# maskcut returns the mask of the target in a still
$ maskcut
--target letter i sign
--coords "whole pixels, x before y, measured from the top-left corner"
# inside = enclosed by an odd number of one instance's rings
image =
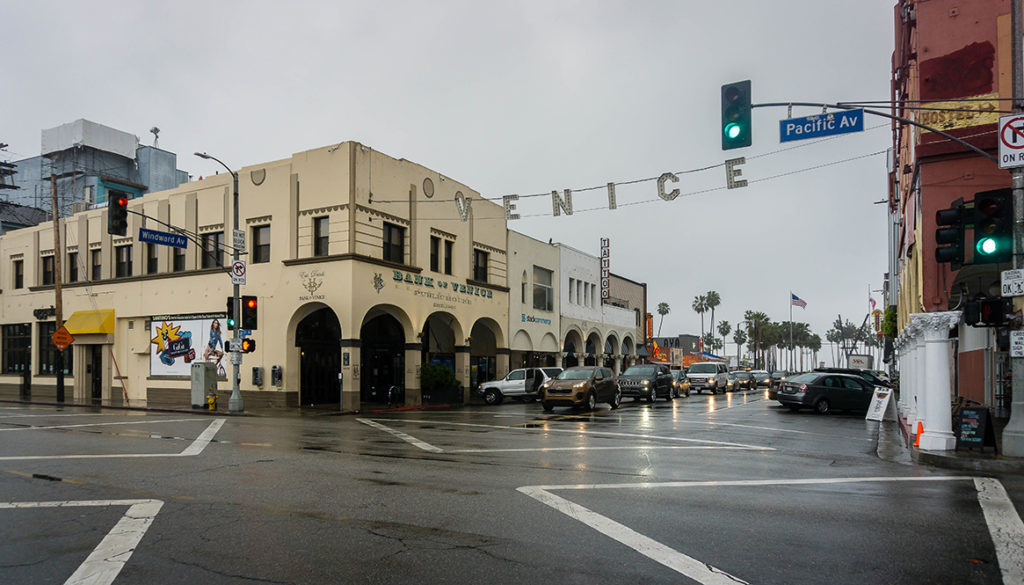
[[[1004,169],[1024,166],[1024,116],[1017,114],[999,117],[999,168]]]

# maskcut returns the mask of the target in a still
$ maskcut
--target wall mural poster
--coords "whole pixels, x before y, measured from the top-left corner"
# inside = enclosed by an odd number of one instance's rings
[[[222,327],[222,319],[213,318],[209,319],[166,319],[154,320],[151,324],[150,376],[191,376],[191,363],[196,360],[217,363],[217,376],[226,376],[226,355],[224,343],[227,336]]]

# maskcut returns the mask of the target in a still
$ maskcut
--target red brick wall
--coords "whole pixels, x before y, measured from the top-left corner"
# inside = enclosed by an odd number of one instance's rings
[[[959,353],[958,359],[958,394],[969,399],[982,403],[986,403],[985,394],[985,349]]]

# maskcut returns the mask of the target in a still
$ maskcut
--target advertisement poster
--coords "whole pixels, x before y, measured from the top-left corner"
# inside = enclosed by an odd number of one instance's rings
[[[175,316],[153,317],[150,326],[151,347],[150,352],[150,376],[190,376],[192,361],[207,361],[217,364],[217,372],[219,376],[226,376],[226,365],[228,360],[224,343],[228,336],[223,324],[224,317],[193,316]]]

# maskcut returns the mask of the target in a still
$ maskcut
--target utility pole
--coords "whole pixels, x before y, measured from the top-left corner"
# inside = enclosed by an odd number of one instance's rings
[[[55,296],[55,330],[63,326],[62,311],[62,281],[61,258],[63,253],[59,228],[59,213],[56,182],[56,175],[51,172],[51,195],[54,243],[54,274]],[[57,347],[55,363],[56,373],[56,399],[59,404],[65,402],[64,369],[63,351]]]
[[[1024,457],[1024,357],[1011,357],[1012,389],[1011,418],[1003,432],[1003,451],[1005,455],[1016,457]],[[1024,95],[1024,74],[1021,69],[1024,65],[1022,57],[1022,34],[1024,34],[1022,0],[1011,0],[1011,9],[1012,31],[1011,36],[1012,58],[1013,112],[1018,115],[1023,111],[1022,102]],[[1022,258],[1024,251],[1024,168],[1016,167],[1011,169],[1014,228],[1013,268],[1018,269],[1024,266]]]

